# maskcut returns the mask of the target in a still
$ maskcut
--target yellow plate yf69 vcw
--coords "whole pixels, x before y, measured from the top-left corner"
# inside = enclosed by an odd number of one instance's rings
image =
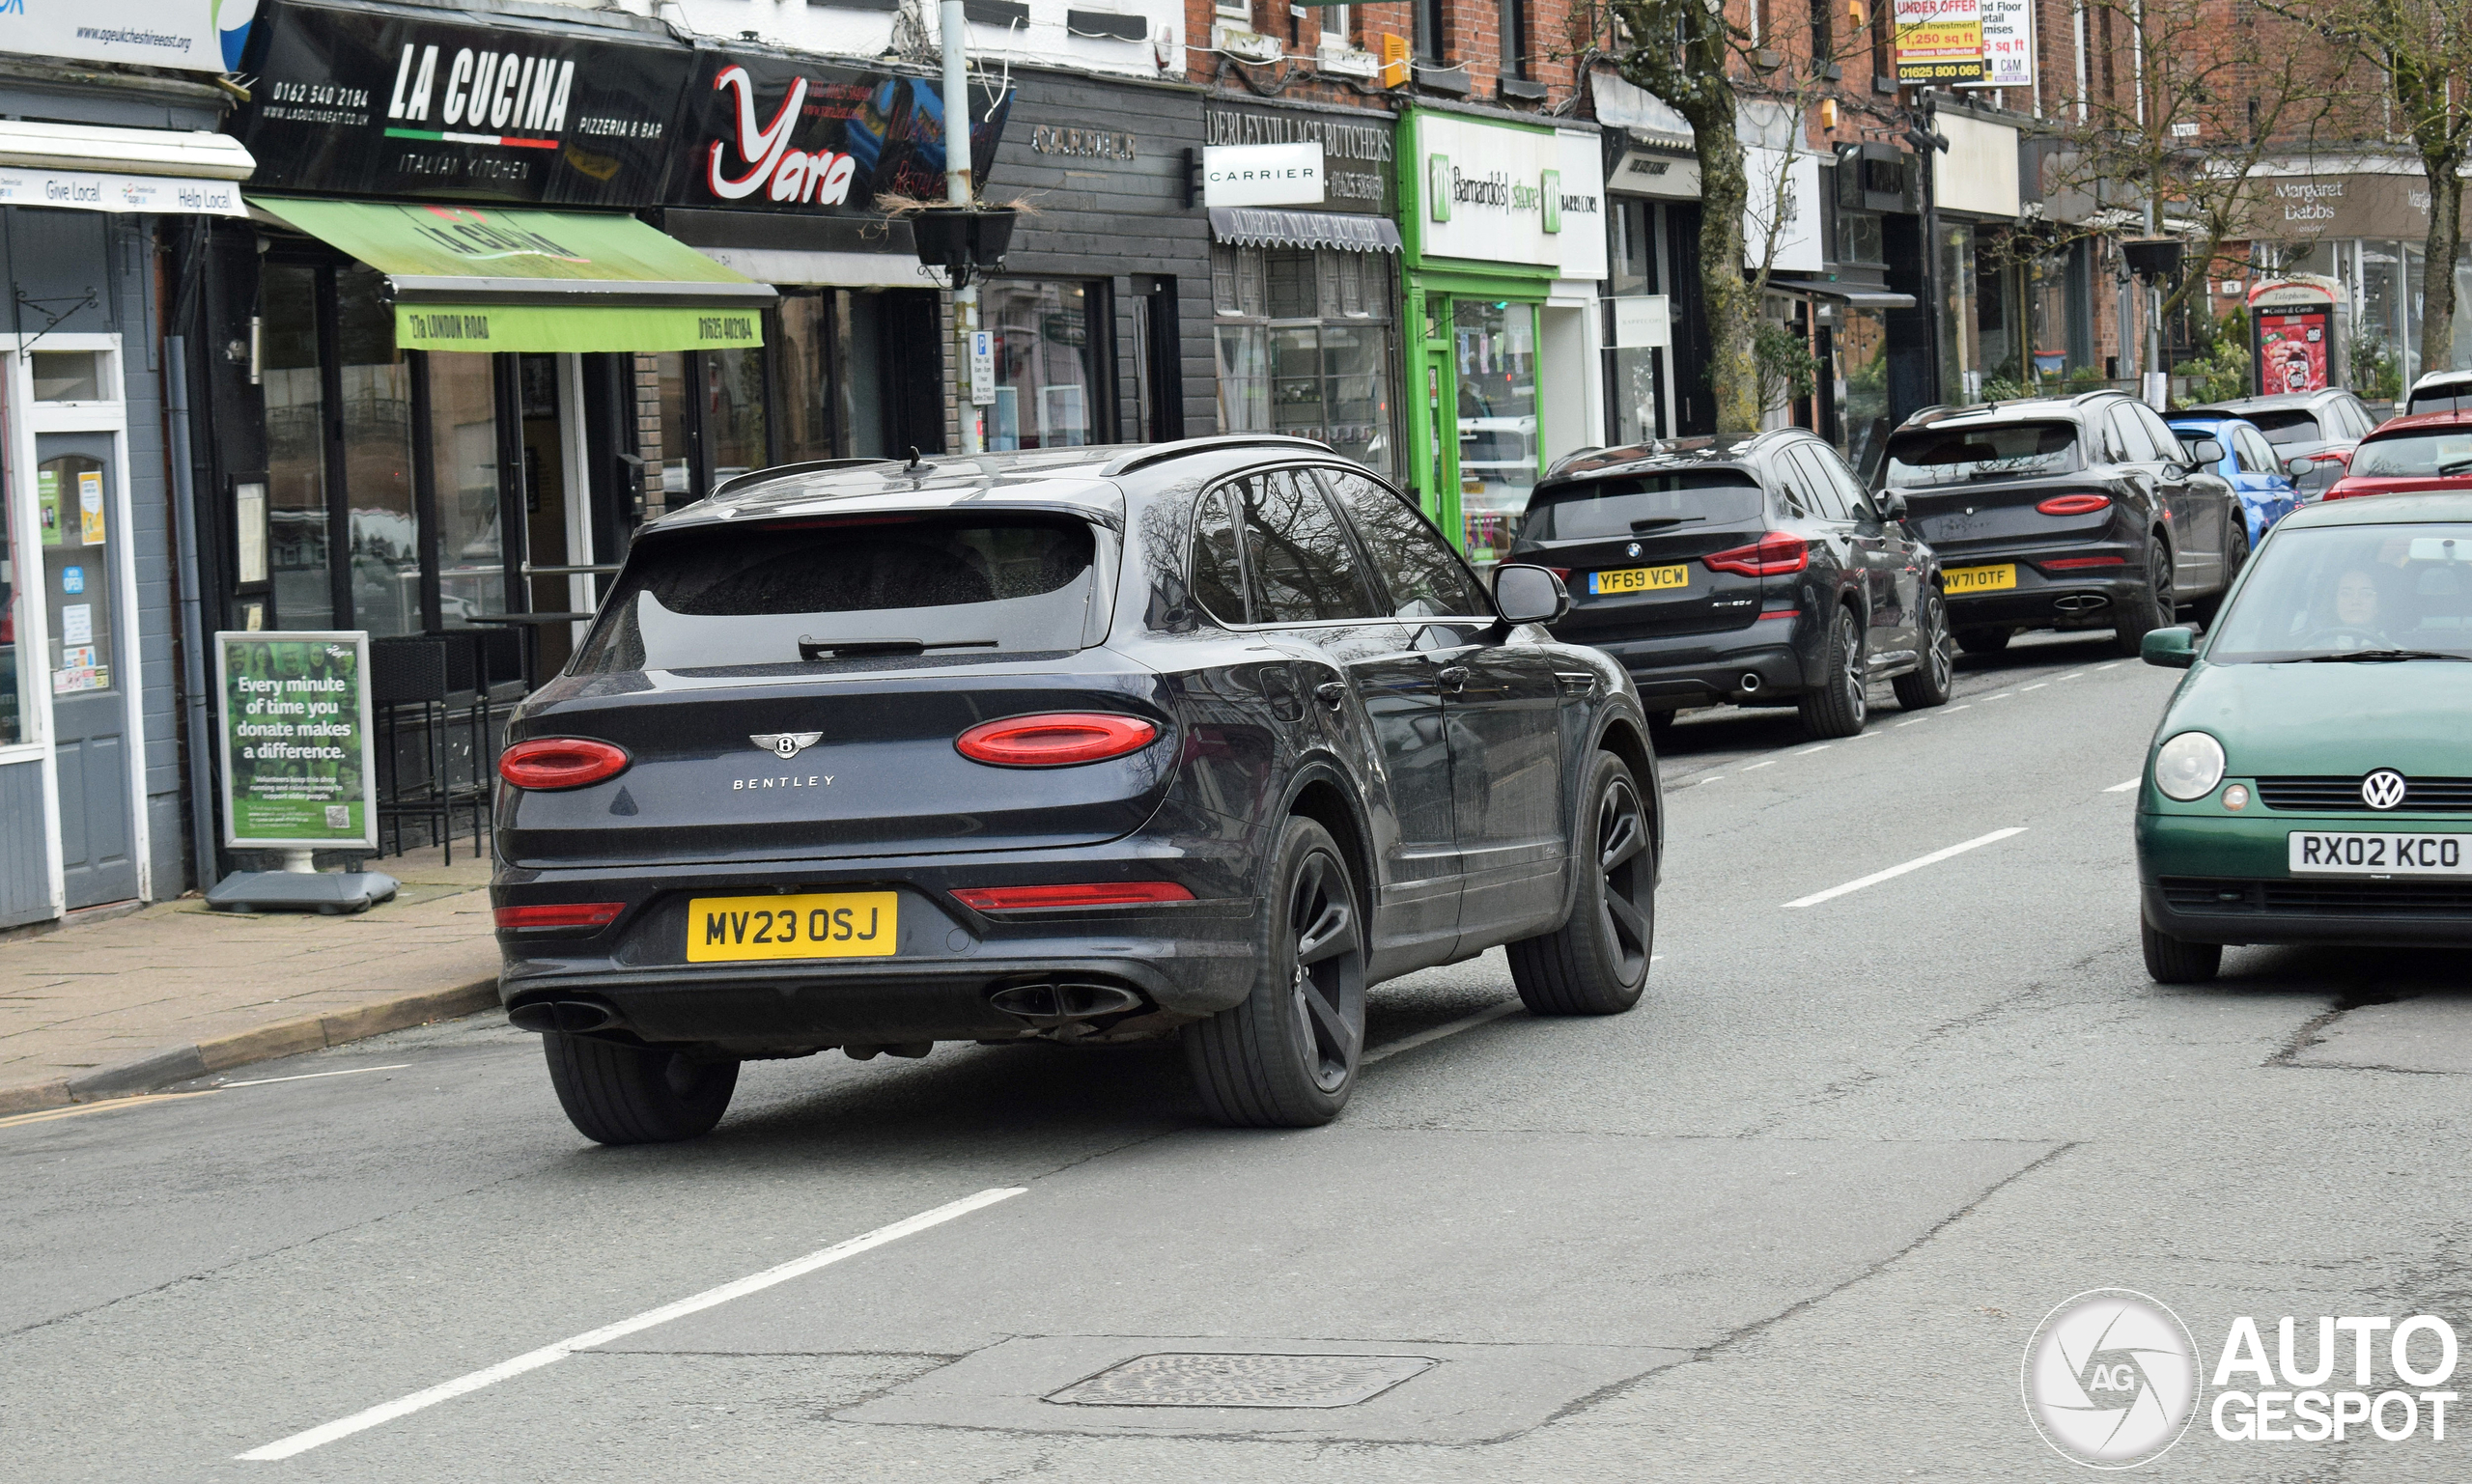
[[[1613,594],[1685,589],[1689,584],[1689,568],[1686,564],[1593,572],[1589,574],[1588,591],[1592,594]]]

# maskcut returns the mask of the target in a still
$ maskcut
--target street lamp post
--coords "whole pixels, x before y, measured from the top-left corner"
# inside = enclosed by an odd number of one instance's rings
[[[948,205],[968,210],[973,203],[969,98],[967,89],[964,0],[941,0],[940,12],[944,126],[946,199]],[[963,455],[984,452],[982,414],[972,401],[972,353],[978,323],[979,292],[974,276],[956,269],[954,294],[956,422]]]

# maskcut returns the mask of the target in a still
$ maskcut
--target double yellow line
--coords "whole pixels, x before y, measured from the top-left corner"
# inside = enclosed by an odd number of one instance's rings
[[[154,1094],[107,1100],[36,1111],[0,1118],[0,1129],[58,1120],[97,1112],[126,1108],[170,1101],[212,1095],[216,1088],[195,1092]]]

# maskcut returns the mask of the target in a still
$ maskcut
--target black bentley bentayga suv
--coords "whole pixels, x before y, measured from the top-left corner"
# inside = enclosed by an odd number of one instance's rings
[[[1548,570],[1504,566],[1490,594],[1414,505],[1364,469],[1300,439],[1233,436],[1156,446],[800,466],[747,476],[643,529],[576,660],[520,707],[502,759],[494,900],[511,1020],[544,1035],[553,1086],[577,1128],[604,1143],[692,1137],[719,1119],[746,1057],[926,1055],[937,1041],[1117,1040],[1181,1035],[1206,1108],[1230,1125],[1323,1123],[1346,1103],[1362,1056],[1367,986],[1507,942],[1520,994],[1539,1013],[1610,1014],[1634,1004],[1648,975],[1662,808],[1643,715],[1619,665],[1545,634],[1569,601]]]

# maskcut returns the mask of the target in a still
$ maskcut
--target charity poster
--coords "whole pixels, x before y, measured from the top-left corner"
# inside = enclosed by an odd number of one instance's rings
[[[305,849],[357,845],[376,850],[376,792],[365,631],[226,631],[215,633],[225,846]]]
[[[2321,311],[2278,312],[2260,310],[2259,324],[2261,395],[2287,393],[2324,390],[2328,384],[2327,316]]]
[[[102,546],[107,539],[105,520],[102,473],[98,470],[85,470],[77,474],[80,537],[83,546]]]
[[[41,532],[41,544],[47,546],[61,545],[62,529],[58,470],[51,468],[42,468],[38,471],[37,500]]]

